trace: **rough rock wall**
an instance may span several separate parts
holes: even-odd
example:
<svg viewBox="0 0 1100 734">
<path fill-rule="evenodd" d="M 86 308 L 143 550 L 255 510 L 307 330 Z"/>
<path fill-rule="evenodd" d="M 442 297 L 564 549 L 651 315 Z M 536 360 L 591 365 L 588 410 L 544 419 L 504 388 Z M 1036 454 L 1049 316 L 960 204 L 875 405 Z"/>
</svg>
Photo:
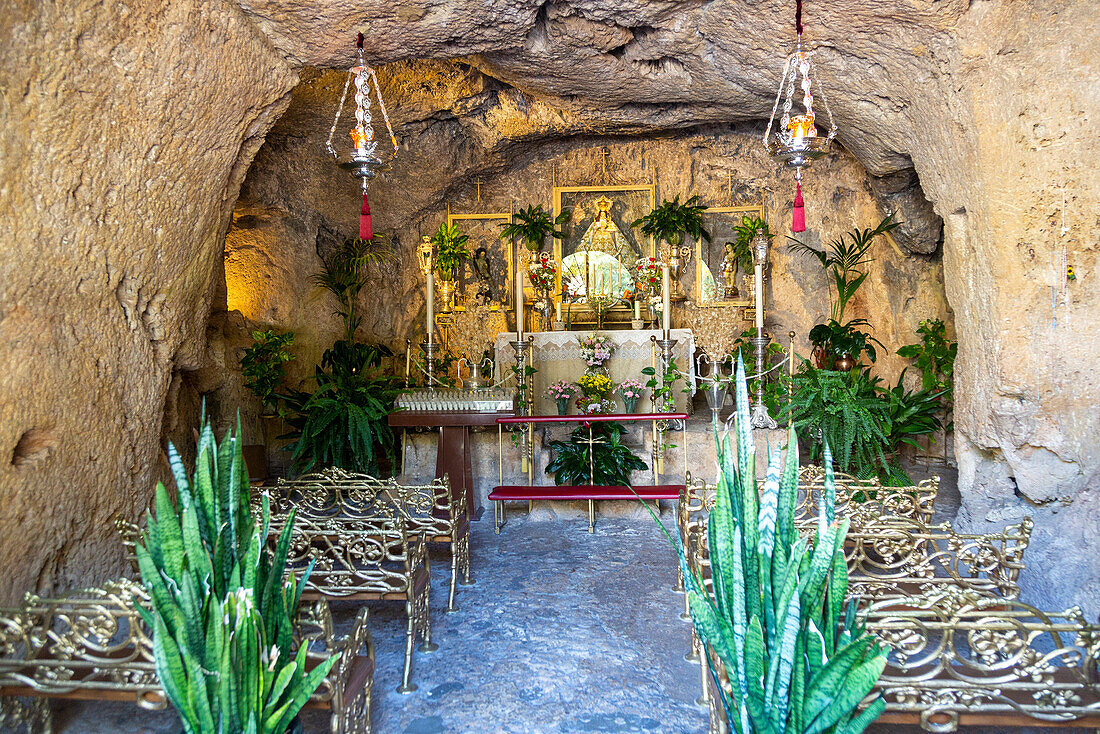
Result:
<svg viewBox="0 0 1100 734">
<path fill-rule="evenodd" d="M 828 314 L 827 277 L 814 259 L 789 252 L 787 240 L 794 178 L 763 153 L 757 137 L 714 125 L 702 130 L 606 137 L 588 135 L 583 124 L 562 119 L 554 131 L 544 122 L 551 111 L 545 105 L 515 106 L 517 93 L 460 64 L 427 63 L 386 65 L 380 72 L 395 124 L 401 125 L 404 149 L 391 170 L 372 183 L 371 196 L 376 229 L 396 236 L 399 260 L 376 273 L 376 281 L 362 294 L 366 317 L 361 335 L 403 351 L 406 337 L 418 341 L 423 333 L 424 285 L 414 265 L 414 244 L 444 221 L 448 204 L 453 212 L 505 211 L 535 203 L 552 207 L 551 186 L 601 183 L 604 145 L 612 177 L 625 184 L 656 180 L 657 200 L 697 194 L 710 206 L 755 204 L 766 191 L 770 221 L 776 233 L 767 329 L 785 342 L 788 330 L 798 332 L 797 350 L 807 355 L 806 332 Z M 322 153 L 340 89 L 339 73 L 306 74 L 285 117 L 273 128 L 247 177 L 226 242 L 227 308 L 240 311 L 251 321 L 295 330 L 297 359 L 290 367 L 291 383 L 306 378 L 339 329 L 330 298 L 308 282 L 330 237 L 357 232 L 359 203 L 356 184 Z M 916 340 L 915 329 L 921 318 L 950 318 L 943 292 L 940 259 L 909 254 L 884 238 L 873 249 L 872 276 L 850 307 L 850 317 L 866 317 L 887 347 L 878 371 L 892 381 L 907 362 L 892 354 L 899 346 Z M 873 227 L 884 215 L 872 193 L 871 176 L 843 150 L 816 164 L 806 176 L 807 241 L 818 247 L 854 227 Z M 725 349 L 747 324 L 729 309 L 687 309 L 677 318 L 696 327 L 698 341 L 712 353 Z M 432 80 L 430 97 L 410 99 L 406 91 L 416 87 L 414 80 Z M 484 334 L 461 350 L 478 355 L 492 337 Z M 682 281 L 689 292 L 694 288 L 694 260 Z M 922 237 L 936 243 L 940 230 L 933 224 Z M 479 180 L 481 203 L 475 200 Z"/>
<path fill-rule="evenodd" d="M 191 426 L 165 425 L 166 407 L 200 361 L 215 266 L 221 254 L 229 213 L 246 170 L 264 135 L 283 110 L 297 76 L 234 4 L 183 0 L 53 4 L 20 0 L 0 17 L 0 118 L 0 370 L 0 584 L 0 600 L 9 602 L 27 590 L 49 591 L 104 579 L 122 571 L 122 553 L 111 521 L 116 512 L 133 518 L 148 501 L 155 480 L 165 473 L 163 435 L 171 431 L 186 438 Z"/>
</svg>

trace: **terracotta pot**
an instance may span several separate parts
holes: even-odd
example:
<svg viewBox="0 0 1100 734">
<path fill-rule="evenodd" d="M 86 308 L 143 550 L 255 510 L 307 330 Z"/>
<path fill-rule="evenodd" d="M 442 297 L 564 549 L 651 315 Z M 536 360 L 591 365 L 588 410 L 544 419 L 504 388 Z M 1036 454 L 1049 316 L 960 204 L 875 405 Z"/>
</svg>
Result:
<svg viewBox="0 0 1100 734">
<path fill-rule="evenodd" d="M 834 370 L 848 372 L 856 366 L 856 359 L 848 354 L 843 354 L 834 361 Z"/>
</svg>

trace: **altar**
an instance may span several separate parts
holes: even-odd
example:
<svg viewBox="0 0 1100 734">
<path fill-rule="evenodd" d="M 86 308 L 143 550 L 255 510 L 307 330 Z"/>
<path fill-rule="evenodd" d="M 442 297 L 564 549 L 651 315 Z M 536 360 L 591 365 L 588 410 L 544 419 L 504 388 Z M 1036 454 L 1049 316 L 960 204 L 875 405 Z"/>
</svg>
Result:
<svg viewBox="0 0 1100 734">
<path fill-rule="evenodd" d="M 538 371 L 532 378 L 533 394 L 532 415 L 556 415 L 556 403 L 546 395 L 547 387 L 557 381 L 575 382 L 587 370 L 578 341 L 589 332 L 577 331 L 528 332 L 532 340 L 531 363 Z M 617 385 L 628 378 L 644 384 L 651 378 L 641 372 L 645 367 L 659 367 L 659 353 L 652 339 L 661 339 L 661 330 L 601 330 L 600 334 L 609 337 L 614 349 L 610 358 L 605 364 L 610 380 Z M 670 333 L 676 343 L 673 349 L 673 359 L 678 370 L 690 377 L 682 378 L 673 385 L 676 412 L 688 412 L 695 385 L 694 356 L 695 345 L 693 332 L 689 329 L 672 329 Z M 514 332 L 497 334 L 494 347 L 498 381 L 508 375 L 510 366 L 515 365 L 515 351 L 510 344 L 516 337 Z M 637 411 L 649 412 L 649 389 Z M 622 410 L 622 399 L 615 395 L 617 410 Z M 692 389 L 690 394 L 682 392 L 686 386 Z M 576 407 L 571 405 L 570 414 L 577 413 Z"/>
</svg>

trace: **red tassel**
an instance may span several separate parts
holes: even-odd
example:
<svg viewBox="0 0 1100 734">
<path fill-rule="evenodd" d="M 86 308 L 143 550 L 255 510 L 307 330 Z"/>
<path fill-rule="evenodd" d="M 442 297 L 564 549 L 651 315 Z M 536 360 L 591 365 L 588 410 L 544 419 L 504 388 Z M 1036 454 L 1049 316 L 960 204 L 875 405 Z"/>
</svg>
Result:
<svg viewBox="0 0 1100 734">
<path fill-rule="evenodd" d="M 360 231 L 360 238 L 364 240 L 370 240 L 373 236 L 373 231 L 370 206 L 369 205 L 367 194 L 363 194 L 363 202 L 361 210 Z"/>
<path fill-rule="evenodd" d="M 801 194 L 800 183 L 796 183 L 796 194 L 792 216 L 792 232 L 798 233 L 806 230 L 804 202 Z"/>
</svg>

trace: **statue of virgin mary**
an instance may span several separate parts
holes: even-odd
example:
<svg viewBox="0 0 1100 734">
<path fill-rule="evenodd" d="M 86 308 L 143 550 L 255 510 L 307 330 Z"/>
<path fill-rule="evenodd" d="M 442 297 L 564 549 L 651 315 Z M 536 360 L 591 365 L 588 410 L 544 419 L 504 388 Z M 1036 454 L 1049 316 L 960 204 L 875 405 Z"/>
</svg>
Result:
<svg viewBox="0 0 1100 734">
<path fill-rule="evenodd" d="M 602 296 L 621 298 L 624 292 L 633 288 L 633 281 L 629 269 L 623 265 L 623 259 L 633 263 L 639 255 L 635 247 L 616 225 L 611 216 L 612 201 L 605 196 L 600 196 L 595 202 L 597 212 L 594 220 L 581 238 L 576 251 L 563 259 L 563 279 L 570 294 L 575 297 Z"/>
</svg>

